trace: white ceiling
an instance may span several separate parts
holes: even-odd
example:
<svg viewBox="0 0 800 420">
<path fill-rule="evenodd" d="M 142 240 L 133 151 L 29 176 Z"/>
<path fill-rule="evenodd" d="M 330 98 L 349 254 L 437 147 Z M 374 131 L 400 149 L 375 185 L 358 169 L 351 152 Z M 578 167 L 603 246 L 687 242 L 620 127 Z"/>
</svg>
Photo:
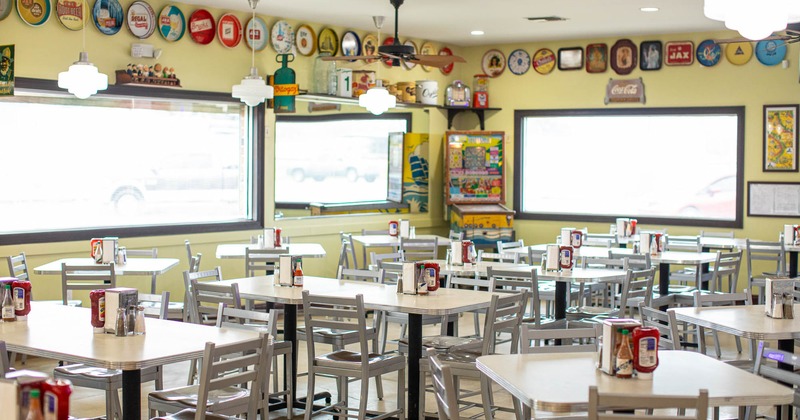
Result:
<svg viewBox="0 0 800 420">
<path fill-rule="evenodd" d="M 724 24 L 706 18 L 703 14 L 703 0 L 406 0 L 400 8 L 400 36 L 435 41 L 462 46 L 573 39 L 584 39 L 641 35 L 724 30 Z M 365 31 L 375 30 L 371 16 L 387 16 L 381 33 L 394 33 L 393 8 L 388 0 L 260 0 L 256 12 L 262 15 L 294 19 L 304 22 L 327 24 Z M 251 11 L 248 0 L 183 0 L 187 3 L 229 10 Z M 555 15 L 569 19 L 561 22 L 533 23 L 524 18 Z M 639 10 L 644 6 L 660 8 L 658 12 L 648 14 Z M 470 31 L 479 29 L 486 33 L 482 37 L 471 36 Z"/>
</svg>

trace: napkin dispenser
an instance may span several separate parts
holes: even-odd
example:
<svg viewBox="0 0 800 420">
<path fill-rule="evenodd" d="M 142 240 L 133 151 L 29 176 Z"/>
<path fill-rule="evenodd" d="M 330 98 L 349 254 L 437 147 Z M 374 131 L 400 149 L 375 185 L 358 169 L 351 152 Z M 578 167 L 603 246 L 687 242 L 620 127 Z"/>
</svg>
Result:
<svg viewBox="0 0 800 420">
<path fill-rule="evenodd" d="M 456 240 L 451 242 L 450 255 L 450 259 L 449 263 L 452 265 L 459 266 L 463 265 L 463 247 L 462 242 L 464 242 L 460 240 Z"/>
<path fill-rule="evenodd" d="M 576 228 L 568 227 L 563 227 L 565 228 L 561 228 L 561 231 L 558 243 L 561 245 L 571 245 L 572 239 L 572 233 L 575 229 Z"/>
<path fill-rule="evenodd" d="M 138 306 L 138 290 L 134 288 L 122 287 L 115 288 L 110 288 L 105 290 L 105 314 L 106 312 L 104 328 L 105 332 L 115 334 L 116 332 L 116 316 L 118 308 L 123 308 L 127 310 L 130 306 Z"/>
<path fill-rule="evenodd" d="M 293 276 L 294 272 L 293 267 L 295 266 L 295 262 L 293 261 L 293 257 L 289 255 L 279 255 L 279 269 L 277 270 L 278 284 L 281 286 L 293 286 L 294 281 Z"/>
<path fill-rule="evenodd" d="M 622 337 L 621 330 L 626 329 L 630 331 L 637 327 L 641 327 L 641 323 L 634 319 L 616 318 L 618 319 L 606 319 L 602 321 L 602 340 L 599 349 L 600 354 L 598 367 L 602 372 L 614 376 L 616 364 L 616 354 L 617 344 L 622 342 Z"/>
<path fill-rule="evenodd" d="M 789 319 L 793 318 L 793 292 L 795 280 L 788 278 L 767 278 L 765 288 L 765 311 L 766 315 L 772 318 L 784 318 Z"/>
<path fill-rule="evenodd" d="M 90 244 L 91 249 L 90 254 L 97 264 L 107 264 L 115 261 L 117 253 L 118 241 L 118 237 L 105 237 L 103 238 L 95 238 L 91 239 Z"/>
<path fill-rule="evenodd" d="M 784 244 L 789 246 L 798 245 L 800 242 L 800 225 L 784 225 L 783 240 Z"/>
<path fill-rule="evenodd" d="M 264 228 L 263 235 L 263 244 L 258 245 L 262 246 L 267 249 L 274 249 L 276 240 L 275 233 L 275 228 Z"/>
<path fill-rule="evenodd" d="M 410 221 L 406 219 L 400 219 L 399 222 L 399 234 L 401 238 L 409 238 L 410 232 Z"/>
<path fill-rule="evenodd" d="M 665 235 L 660 233 L 650 233 L 644 232 L 639 234 L 640 244 L 640 252 L 643 254 L 657 255 L 659 253 L 664 251 L 665 245 Z"/>
<path fill-rule="evenodd" d="M 627 238 L 631 237 L 637 234 L 637 219 L 623 218 L 616 218 L 617 230 L 617 236 Z"/>
<path fill-rule="evenodd" d="M 560 250 L 561 246 L 556 244 L 548 244 L 546 250 L 544 258 L 544 265 L 546 271 L 560 271 Z"/>
<path fill-rule="evenodd" d="M 427 294 L 427 286 L 428 286 L 425 275 L 425 264 L 416 262 L 404 262 L 402 265 L 401 279 L 398 283 L 398 292 L 405 294 L 409 294 L 414 295 L 419 294 L 423 287 Z"/>
</svg>

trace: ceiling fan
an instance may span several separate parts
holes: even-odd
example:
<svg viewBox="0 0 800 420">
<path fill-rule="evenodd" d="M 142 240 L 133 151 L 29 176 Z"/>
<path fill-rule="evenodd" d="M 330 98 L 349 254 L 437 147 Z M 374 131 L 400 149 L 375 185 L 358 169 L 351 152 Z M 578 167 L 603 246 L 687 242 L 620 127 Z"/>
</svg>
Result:
<svg viewBox="0 0 800 420">
<path fill-rule="evenodd" d="M 377 55 L 344 56 L 330 57 L 321 57 L 322 60 L 329 61 L 352 61 L 361 59 L 370 61 L 374 60 L 381 59 L 395 67 L 399 66 L 404 61 L 425 66 L 438 67 L 444 67 L 456 62 L 466 62 L 462 57 L 453 55 L 433 55 L 417 54 L 412 46 L 404 45 L 399 42 L 398 29 L 398 14 L 399 8 L 404 2 L 404 0 L 389 0 L 395 10 L 395 31 L 393 44 L 387 45 L 382 45 L 378 47 Z M 376 19 L 376 26 L 380 29 L 378 21 Z"/>
<path fill-rule="evenodd" d="M 765 38 L 762 40 L 780 40 L 784 41 L 788 44 L 800 42 L 800 22 L 796 23 L 789 23 L 784 31 L 775 33 L 771 36 Z M 736 38 L 714 40 L 715 43 L 720 44 L 747 42 L 752 42 L 754 41 L 743 37 Z"/>
</svg>

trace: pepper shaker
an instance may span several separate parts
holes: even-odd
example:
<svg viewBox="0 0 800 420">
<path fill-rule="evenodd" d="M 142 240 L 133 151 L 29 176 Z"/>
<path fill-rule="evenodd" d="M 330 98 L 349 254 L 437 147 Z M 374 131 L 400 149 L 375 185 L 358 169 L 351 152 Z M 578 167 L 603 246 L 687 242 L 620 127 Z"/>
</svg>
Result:
<svg viewBox="0 0 800 420">
<path fill-rule="evenodd" d="M 136 322 L 136 307 L 132 305 L 128 307 L 126 316 L 125 335 L 134 335 L 135 328 Z"/>
<path fill-rule="evenodd" d="M 126 325 L 125 308 L 118 308 L 115 320 L 115 336 L 126 336 Z"/>
</svg>

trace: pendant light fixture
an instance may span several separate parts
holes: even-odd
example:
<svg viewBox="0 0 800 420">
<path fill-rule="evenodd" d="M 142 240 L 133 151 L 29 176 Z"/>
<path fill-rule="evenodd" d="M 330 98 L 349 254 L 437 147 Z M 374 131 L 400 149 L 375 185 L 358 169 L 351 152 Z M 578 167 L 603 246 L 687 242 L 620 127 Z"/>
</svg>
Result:
<svg viewBox="0 0 800 420">
<path fill-rule="evenodd" d="M 704 0 L 704 15 L 710 19 L 723 21 L 728 29 L 739 31 L 742 36 L 751 40 L 759 40 L 769 37 L 773 32 L 785 30 L 788 23 L 800 21 L 800 3 L 796 0 L 762 0 L 758 1 L 748 0 Z"/>
<path fill-rule="evenodd" d="M 251 43 L 251 49 L 252 53 L 250 74 L 244 77 L 240 84 L 232 86 L 232 97 L 239 99 L 247 105 L 253 107 L 258 105 L 268 99 L 273 98 L 274 90 L 272 86 L 267 85 L 263 79 L 259 76 L 258 71 L 255 65 L 255 45 Z M 249 0 L 250 7 L 252 8 L 252 22 L 255 22 L 255 10 L 259 0 Z"/>
<path fill-rule="evenodd" d="M 66 72 L 60 72 L 58 76 L 58 87 L 66 90 L 80 99 L 85 99 L 101 90 L 108 89 L 108 75 L 98 72 L 97 68 L 88 59 L 88 54 L 86 51 L 85 30 L 86 10 L 86 0 L 82 0 L 81 5 L 82 32 L 83 44 L 83 49 L 79 55 L 79 60 L 73 63 Z"/>
<path fill-rule="evenodd" d="M 388 90 L 382 86 L 382 81 L 378 78 L 376 72 L 376 86 L 369 88 L 367 92 L 359 96 L 359 106 L 363 107 L 375 115 L 379 115 L 396 106 L 396 97 L 389 94 Z M 375 25 L 378 30 L 378 45 L 382 45 L 380 39 L 380 30 L 383 24 L 384 16 L 373 16 L 373 20 Z"/>
</svg>

